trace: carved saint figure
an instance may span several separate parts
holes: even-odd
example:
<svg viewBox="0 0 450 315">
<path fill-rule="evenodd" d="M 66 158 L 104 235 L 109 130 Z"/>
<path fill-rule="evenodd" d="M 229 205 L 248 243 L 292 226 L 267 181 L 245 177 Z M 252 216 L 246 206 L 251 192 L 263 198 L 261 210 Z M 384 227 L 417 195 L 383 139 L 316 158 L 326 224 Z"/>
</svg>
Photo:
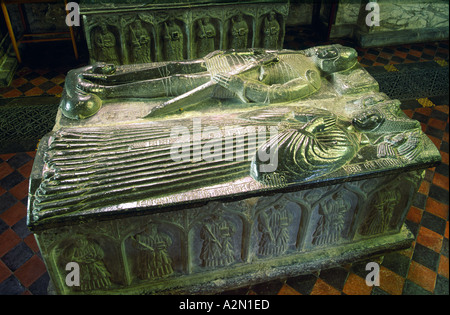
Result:
<svg viewBox="0 0 450 315">
<path fill-rule="evenodd" d="M 335 243 L 342 237 L 341 233 L 344 227 L 344 216 L 350 208 L 351 204 L 344 194 L 338 192 L 326 201 L 321 203 L 319 211 L 320 217 L 313 235 L 312 243 L 315 245 L 319 245 Z"/>
<path fill-rule="evenodd" d="M 168 253 L 168 248 L 172 243 L 171 237 L 164 233 L 158 232 L 156 224 L 149 224 L 144 231 L 132 237 L 136 242 L 138 250 L 139 248 L 138 261 L 138 277 L 141 279 L 149 279 L 163 277 L 173 273 L 172 265 L 172 261 Z"/>
<path fill-rule="evenodd" d="M 278 48 L 278 43 L 280 30 L 280 26 L 278 22 L 275 17 L 275 12 L 271 11 L 269 14 L 264 20 L 263 29 L 263 47 L 269 49 L 269 48 L 276 49 Z"/>
<path fill-rule="evenodd" d="M 210 20 L 207 16 L 202 20 L 198 20 L 198 33 L 197 56 L 200 57 L 204 56 L 210 52 L 214 51 L 215 47 L 214 48 L 215 43 L 216 31 L 214 25 L 210 21 Z"/>
<path fill-rule="evenodd" d="M 149 35 L 146 29 L 142 25 L 141 20 L 136 20 L 130 27 L 131 52 L 134 63 L 147 63 L 151 62 L 151 40 Z"/>
<path fill-rule="evenodd" d="M 259 244 L 258 254 L 263 256 L 278 255 L 283 253 L 289 248 L 289 226 L 292 221 L 292 214 L 284 207 L 280 205 L 275 205 L 265 211 L 261 211 L 258 222 L 258 230 L 262 233 Z"/>
<path fill-rule="evenodd" d="M 321 85 L 321 75 L 352 68 L 357 62 L 357 54 L 354 49 L 335 45 L 303 51 L 273 51 L 259 49 L 216 51 L 202 58 L 189 61 L 176 61 L 144 65 L 132 68 L 126 67 L 116 69 L 113 65 L 97 64 L 70 72 L 66 78 L 66 87 L 61 106 L 63 114 L 69 118 L 78 119 L 88 117 L 96 113 L 102 105 L 102 99 L 130 97 L 154 98 L 159 97 L 175 97 L 152 109 L 151 116 L 174 113 L 210 98 L 235 98 L 247 103 L 276 103 L 297 100 L 308 96 L 319 90 Z"/>
<path fill-rule="evenodd" d="M 163 32 L 164 36 L 164 54 L 165 60 L 184 60 L 183 53 L 183 47 L 184 43 L 183 34 L 181 29 L 173 19 L 169 19 L 168 21 L 164 23 L 164 28 Z"/>
<path fill-rule="evenodd" d="M 83 291 L 94 290 L 107 288 L 111 286 L 110 274 L 106 268 L 103 260 L 104 256 L 104 252 L 100 246 L 95 242 L 84 237 L 80 237 L 72 242 L 73 243 L 63 249 L 62 256 L 66 262 L 77 262 L 80 268 L 80 287 L 74 287 L 74 289 Z"/>
<path fill-rule="evenodd" d="M 220 216 L 215 215 L 207 219 L 200 232 L 200 237 L 203 241 L 200 256 L 203 267 L 212 267 L 225 266 L 230 264 L 235 261 L 234 254 L 234 250 L 232 241 L 232 237 L 235 231 L 235 227 L 233 223 L 229 222 Z"/>
<path fill-rule="evenodd" d="M 115 65 L 121 64 L 120 63 L 117 51 L 115 35 L 110 31 L 108 29 L 106 25 L 102 24 L 99 31 L 96 32 L 94 36 L 94 41 L 95 45 L 94 46 L 97 51 L 97 60 L 101 62 L 111 63 Z"/>
<path fill-rule="evenodd" d="M 237 49 L 242 49 L 247 48 L 248 36 L 249 30 L 248 26 L 246 22 L 243 18 L 242 14 L 238 14 L 235 18 L 236 19 L 232 19 L 231 35 L 230 48 Z"/>
<path fill-rule="evenodd" d="M 365 235 L 372 235 L 382 233 L 388 228 L 395 209 L 400 200 L 401 195 L 399 189 L 385 189 L 377 193 L 371 205 L 371 209 L 367 217 L 363 223 L 360 228 L 360 234 Z"/>
</svg>

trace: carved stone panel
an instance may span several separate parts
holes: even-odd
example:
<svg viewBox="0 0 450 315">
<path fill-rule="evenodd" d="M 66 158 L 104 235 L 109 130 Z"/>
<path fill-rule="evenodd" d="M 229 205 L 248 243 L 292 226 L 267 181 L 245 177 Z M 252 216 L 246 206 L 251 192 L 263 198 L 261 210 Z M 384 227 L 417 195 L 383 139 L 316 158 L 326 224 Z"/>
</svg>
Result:
<svg viewBox="0 0 450 315">
<path fill-rule="evenodd" d="M 214 5 L 198 4 L 194 6 L 185 7 L 181 5 L 163 8 L 156 6 L 147 6 L 143 8 L 133 9 L 112 5 L 98 10 L 98 5 L 82 3 L 80 8 L 84 21 L 83 25 L 90 57 L 90 63 L 103 62 L 112 63 L 116 65 L 181 60 L 203 57 L 214 50 L 223 49 L 241 49 L 252 48 L 281 49 L 283 41 L 285 21 L 288 15 L 289 5 L 287 1 L 263 2 L 257 2 L 242 4 L 214 3 Z"/>
<path fill-rule="evenodd" d="M 39 245 L 58 293 L 141 292 L 154 292 L 163 282 L 170 287 L 182 285 L 185 280 L 189 283 L 190 276 L 196 277 L 200 284 L 214 274 L 224 272 L 233 274 L 233 269 L 238 273 L 249 264 L 273 264 L 281 259 L 295 259 L 307 253 L 352 243 L 361 239 L 379 237 L 387 234 L 398 233 L 423 175 L 423 171 L 413 171 L 395 178 L 391 176 L 339 184 L 301 191 L 247 199 L 226 203 L 212 202 L 198 208 L 97 222 L 91 221 L 81 225 L 68 226 L 37 232 Z M 80 268 L 80 285 L 69 287 L 66 283 L 67 263 L 77 263 Z"/>
</svg>

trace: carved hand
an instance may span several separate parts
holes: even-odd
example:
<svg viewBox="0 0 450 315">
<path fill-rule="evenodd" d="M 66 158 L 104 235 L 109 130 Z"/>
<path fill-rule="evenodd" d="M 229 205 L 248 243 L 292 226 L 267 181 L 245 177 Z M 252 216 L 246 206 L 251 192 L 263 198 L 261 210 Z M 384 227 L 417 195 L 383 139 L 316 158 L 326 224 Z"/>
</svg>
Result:
<svg viewBox="0 0 450 315">
<path fill-rule="evenodd" d="M 244 87 L 244 81 L 240 78 L 237 76 L 225 73 L 216 73 L 212 78 L 213 82 L 214 82 L 225 88 L 230 91 L 236 94 L 243 102 L 247 102 L 247 99 L 245 98 Z"/>
</svg>

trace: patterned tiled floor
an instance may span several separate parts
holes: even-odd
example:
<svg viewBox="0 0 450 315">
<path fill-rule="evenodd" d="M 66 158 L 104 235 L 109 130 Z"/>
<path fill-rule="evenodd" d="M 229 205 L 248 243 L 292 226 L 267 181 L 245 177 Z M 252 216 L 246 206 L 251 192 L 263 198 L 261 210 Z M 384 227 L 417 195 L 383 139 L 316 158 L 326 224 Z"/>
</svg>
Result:
<svg viewBox="0 0 450 315">
<path fill-rule="evenodd" d="M 442 156 L 442 165 L 428 169 L 418 194 L 406 218 L 406 223 L 416 237 L 412 247 L 408 249 L 388 254 L 375 259 L 380 265 L 380 287 L 370 287 L 365 284 L 366 270 L 366 262 L 359 262 L 292 278 L 285 278 L 228 292 L 225 294 L 276 295 L 380 295 L 449 294 L 449 260 L 448 256 L 449 232 L 449 146 L 449 109 L 448 98 L 425 98 L 409 100 L 403 103 L 404 112 L 409 116 L 420 121 L 423 129 L 440 151 Z M 28 183 L 35 152 L 22 152 L 18 153 L 0 154 L 0 294 L 46 294 L 49 277 L 34 237 L 26 227 L 26 211 Z M 385 66 L 389 70 L 392 65 L 414 62 L 435 61 L 441 65 L 448 66 L 448 42 L 431 43 L 366 49 L 357 48 L 360 63 L 365 66 Z M 25 64 L 19 68 L 10 87 L 0 89 L 1 98 L 24 97 L 35 95 L 58 95 L 61 91 L 66 71 L 63 67 L 56 70 L 49 67 L 30 66 Z M 288 41 L 296 35 L 287 31 L 287 48 L 299 49 L 315 44 L 307 42 Z"/>
</svg>

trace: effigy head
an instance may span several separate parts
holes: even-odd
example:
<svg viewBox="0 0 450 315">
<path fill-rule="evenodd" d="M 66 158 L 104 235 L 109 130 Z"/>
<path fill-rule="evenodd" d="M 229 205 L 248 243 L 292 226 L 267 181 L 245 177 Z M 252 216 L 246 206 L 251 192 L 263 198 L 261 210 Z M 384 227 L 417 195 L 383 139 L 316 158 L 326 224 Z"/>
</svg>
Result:
<svg viewBox="0 0 450 315">
<path fill-rule="evenodd" d="M 306 55 L 314 60 L 317 65 L 324 73 L 328 74 L 332 73 L 346 70 L 352 68 L 357 62 L 357 57 L 358 55 L 355 49 L 350 47 L 345 47 L 339 44 L 330 45 L 314 47 L 306 50 Z"/>
<path fill-rule="evenodd" d="M 384 121 L 385 119 L 383 115 L 375 108 L 371 108 L 371 109 L 364 111 L 363 111 L 359 113 L 353 118 L 352 123 L 358 130 L 363 131 L 373 131 L 377 129 Z"/>
</svg>

